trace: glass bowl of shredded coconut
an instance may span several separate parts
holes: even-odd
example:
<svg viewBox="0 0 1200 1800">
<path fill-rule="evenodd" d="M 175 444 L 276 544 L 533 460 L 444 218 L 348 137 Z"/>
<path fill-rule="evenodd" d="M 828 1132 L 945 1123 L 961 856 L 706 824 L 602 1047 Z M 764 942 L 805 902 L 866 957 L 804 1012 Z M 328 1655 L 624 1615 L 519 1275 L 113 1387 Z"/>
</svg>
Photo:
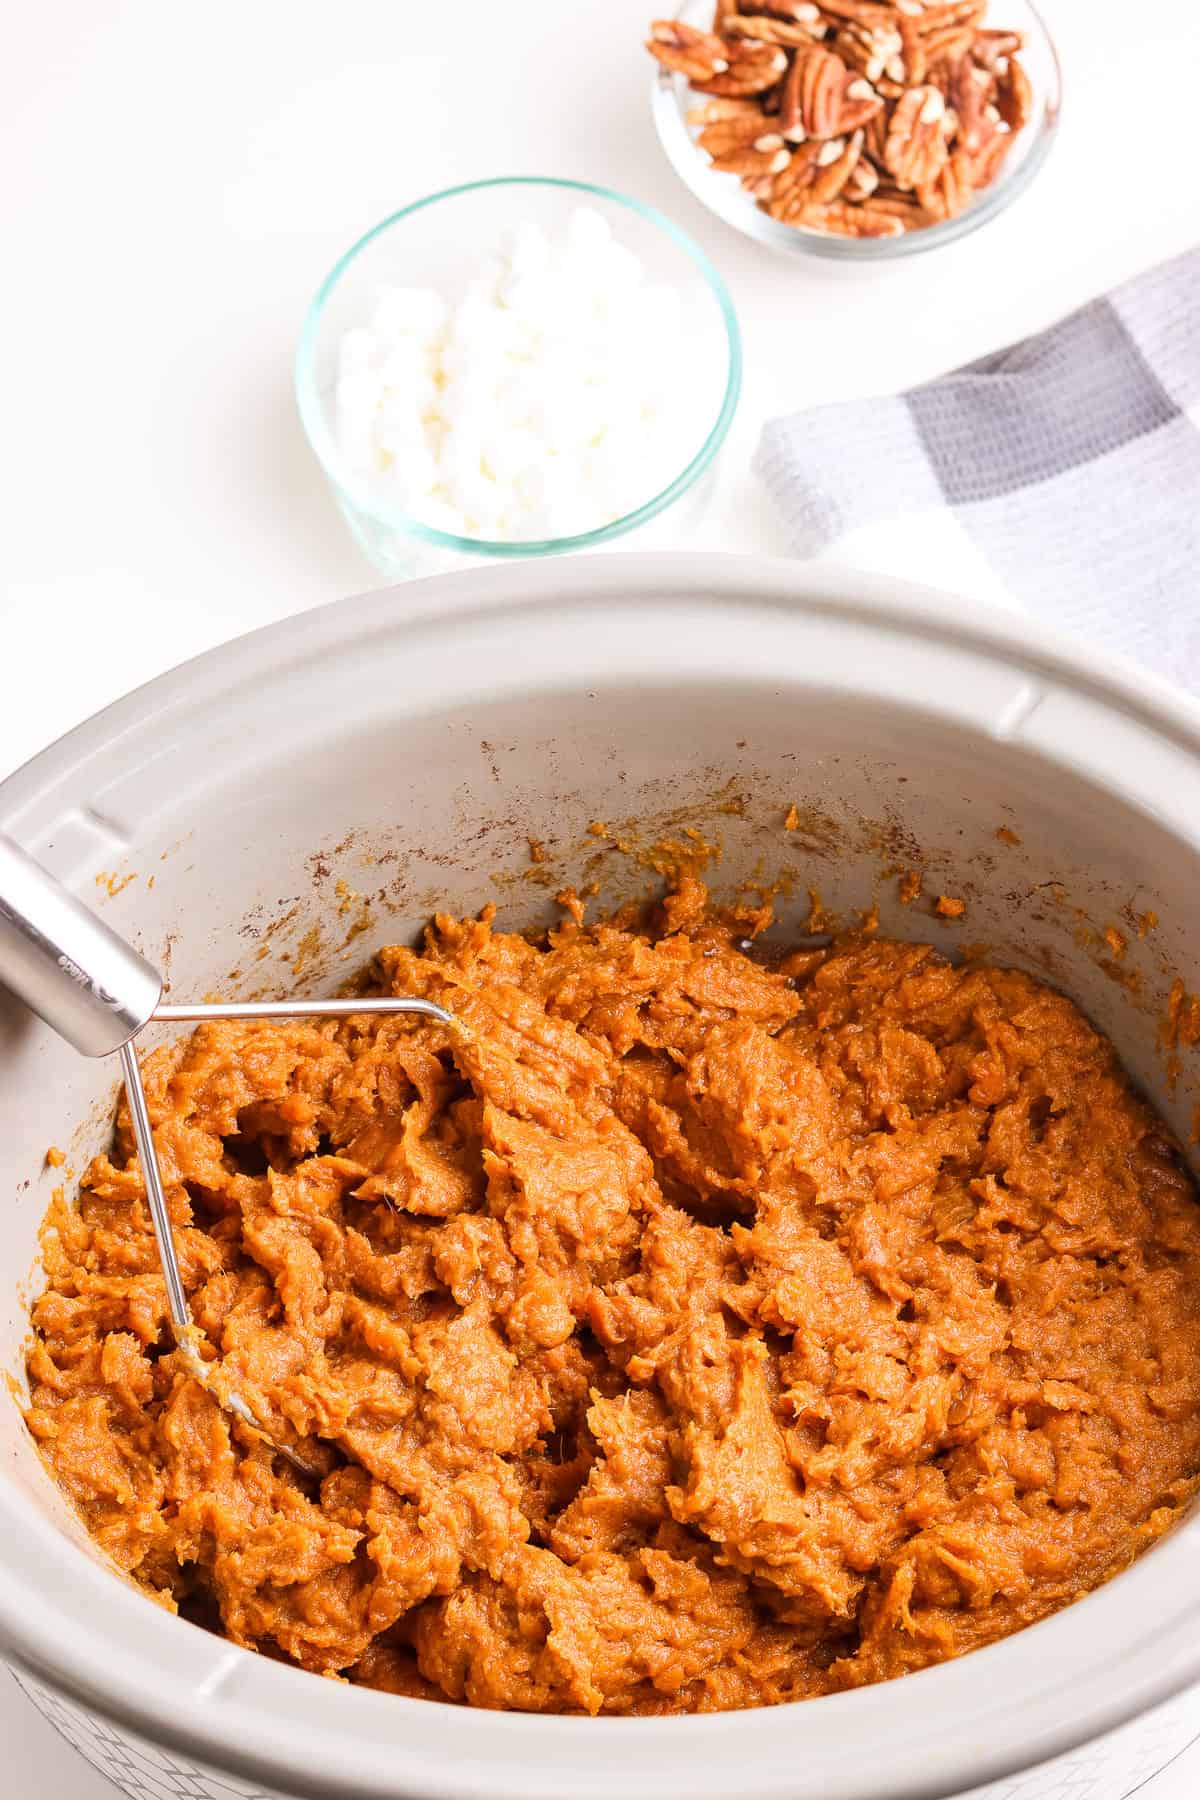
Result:
<svg viewBox="0 0 1200 1800">
<path fill-rule="evenodd" d="M 663 215 L 615 192 L 572 181 L 511 176 L 455 187 L 413 204 L 381 223 L 344 254 L 322 285 L 303 324 L 296 360 L 297 399 L 304 428 L 350 528 L 375 565 L 393 577 L 481 559 L 529 557 L 598 547 L 659 522 L 658 536 L 669 543 L 704 503 L 716 456 L 736 408 L 741 372 L 740 336 L 729 292 L 702 250 Z"/>
</svg>

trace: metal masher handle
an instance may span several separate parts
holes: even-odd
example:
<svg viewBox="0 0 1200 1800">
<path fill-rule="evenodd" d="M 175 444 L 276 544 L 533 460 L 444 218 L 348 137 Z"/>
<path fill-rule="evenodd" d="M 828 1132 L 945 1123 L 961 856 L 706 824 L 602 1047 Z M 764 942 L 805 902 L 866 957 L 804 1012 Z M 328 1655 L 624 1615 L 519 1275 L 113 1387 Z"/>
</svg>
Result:
<svg viewBox="0 0 1200 1800">
<path fill-rule="evenodd" d="M 162 994 L 162 979 L 150 964 L 5 834 L 0 833 L 0 982 L 86 1057 L 100 1057 L 116 1052 L 150 1020 Z"/>
</svg>

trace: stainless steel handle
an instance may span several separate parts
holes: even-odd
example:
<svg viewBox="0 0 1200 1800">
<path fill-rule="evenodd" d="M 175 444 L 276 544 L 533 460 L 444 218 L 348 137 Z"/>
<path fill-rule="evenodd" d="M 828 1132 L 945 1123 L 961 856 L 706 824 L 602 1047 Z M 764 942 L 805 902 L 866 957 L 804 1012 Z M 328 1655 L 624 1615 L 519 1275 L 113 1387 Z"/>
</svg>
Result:
<svg viewBox="0 0 1200 1800">
<path fill-rule="evenodd" d="M 5 834 L 0 833 L 0 981 L 81 1053 L 94 1058 L 116 1052 L 144 1026 L 153 1014 L 162 993 L 162 978 L 150 964 Z"/>
</svg>

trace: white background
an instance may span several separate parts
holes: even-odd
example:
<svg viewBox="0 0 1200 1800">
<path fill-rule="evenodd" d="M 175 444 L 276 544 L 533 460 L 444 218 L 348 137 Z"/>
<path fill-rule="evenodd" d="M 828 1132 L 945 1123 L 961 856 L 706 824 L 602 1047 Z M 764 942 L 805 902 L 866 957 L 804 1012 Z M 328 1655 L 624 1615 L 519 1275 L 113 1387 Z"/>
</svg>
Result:
<svg viewBox="0 0 1200 1800">
<path fill-rule="evenodd" d="M 747 471 L 759 425 L 768 412 L 902 387 L 1020 336 L 1194 239 L 1200 220 L 1194 132 L 1200 17 L 1189 0 L 1043 0 L 1067 76 L 1062 134 L 1044 172 L 1010 212 L 962 244 L 875 270 L 783 260 L 737 236 L 693 202 L 661 158 L 648 114 L 650 63 L 640 45 L 653 0 L 212 0 L 190 7 L 149 0 L 64 0 L 18 7 L 13 0 L 0 65 L 0 231 L 3 261 L 0 405 L 4 692 L 0 715 L 0 775 L 101 704 L 174 662 L 249 627 L 378 584 L 335 514 L 293 415 L 289 374 L 296 330 L 312 290 L 343 248 L 377 220 L 426 191 L 489 174 L 549 172 L 607 183 L 663 207 L 710 251 L 731 285 L 747 343 L 747 380 L 702 546 L 782 552 L 786 545 Z M 111 1794 L 0 1677 L 3 1790 L 15 1800 L 96 1800 Z M 949 587 L 961 574 L 949 545 L 930 567 L 918 538 L 898 532 L 873 558 Z M 1182 1800 L 1200 1790 L 1200 1749 L 1141 1792 L 1145 1800 Z"/>
</svg>

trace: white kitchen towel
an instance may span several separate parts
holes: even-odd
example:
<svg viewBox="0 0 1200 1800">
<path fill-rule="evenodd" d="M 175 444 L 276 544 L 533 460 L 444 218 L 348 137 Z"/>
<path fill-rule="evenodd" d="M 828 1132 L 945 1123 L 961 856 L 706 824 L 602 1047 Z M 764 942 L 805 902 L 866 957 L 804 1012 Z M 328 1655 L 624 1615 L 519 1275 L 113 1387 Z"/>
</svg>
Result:
<svg viewBox="0 0 1200 1800">
<path fill-rule="evenodd" d="M 1047 621 L 1140 659 L 1173 679 L 1200 689 L 1200 248 L 1153 269 L 1035 336 L 900 395 L 825 406 L 768 422 L 754 464 L 781 511 L 793 548 L 800 556 L 819 556 L 892 523 L 909 540 L 926 530 L 934 542 L 951 522 L 970 539 L 979 558 L 1014 602 Z"/>
</svg>

